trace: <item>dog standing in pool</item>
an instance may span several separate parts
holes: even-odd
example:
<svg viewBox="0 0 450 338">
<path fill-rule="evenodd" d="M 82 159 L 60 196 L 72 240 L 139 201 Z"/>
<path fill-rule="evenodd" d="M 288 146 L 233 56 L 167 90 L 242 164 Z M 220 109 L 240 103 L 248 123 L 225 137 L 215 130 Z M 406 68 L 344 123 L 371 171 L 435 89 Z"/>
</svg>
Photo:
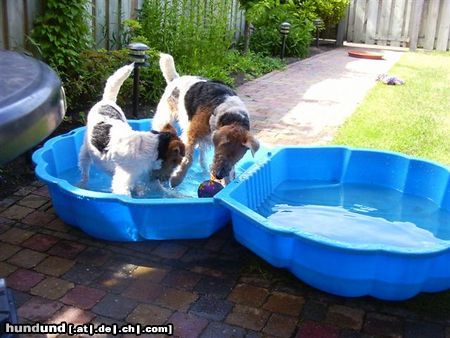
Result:
<svg viewBox="0 0 450 338">
<path fill-rule="evenodd" d="M 79 154 L 79 166 L 81 173 L 80 187 L 84 187 L 88 184 L 90 166 L 93 162 L 98 166 L 113 175 L 111 189 L 114 194 L 130 195 L 140 180 L 148 181 L 149 177 L 154 180 L 164 181 L 168 180 L 173 170 L 180 164 L 185 153 L 185 147 L 177 135 L 176 130 L 169 124 L 164 125 L 159 132 L 153 131 L 134 131 L 128 123 L 123 111 L 116 103 L 117 96 L 121 86 L 133 71 L 134 65 L 130 64 L 119 69 L 107 80 L 102 100 L 94 105 L 89 112 L 87 119 L 87 124 L 85 138 Z"/>
<path fill-rule="evenodd" d="M 170 179 L 172 187 L 180 185 L 192 163 L 194 150 L 197 145 L 200 149 L 200 164 L 206 171 L 205 154 L 206 148 L 212 144 L 214 148 L 214 157 L 210 172 L 212 180 L 221 180 L 224 185 L 234 178 L 234 166 L 245 154 L 248 149 L 254 154 L 259 148 L 259 143 L 250 132 L 250 125 L 249 114 L 243 102 L 232 89 L 221 83 L 209 80 L 196 76 L 178 76 L 172 56 L 167 54 L 160 54 L 160 67 L 167 84 L 165 91 L 158 105 L 152 124 L 155 130 L 161 130 L 168 123 L 178 122 L 183 131 L 181 138 L 186 146 L 186 154 L 180 166 L 175 170 Z"/>
</svg>

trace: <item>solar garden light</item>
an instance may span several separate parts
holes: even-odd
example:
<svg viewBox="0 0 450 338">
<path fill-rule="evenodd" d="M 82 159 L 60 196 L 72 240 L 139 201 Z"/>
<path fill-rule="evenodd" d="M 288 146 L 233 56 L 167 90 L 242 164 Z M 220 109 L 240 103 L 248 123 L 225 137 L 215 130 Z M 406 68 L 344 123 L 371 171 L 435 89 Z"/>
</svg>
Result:
<svg viewBox="0 0 450 338">
<path fill-rule="evenodd" d="M 146 65 L 146 61 L 148 57 L 145 52 L 150 48 L 148 46 L 142 43 L 132 43 L 128 45 L 130 59 L 134 62 L 133 83 L 133 105 L 132 109 L 133 111 L 133 115 L 136 119 L 137 115 L 139 95 L 139 85 L 140 67 Z"/>
<path fill-rule="evenodd" d="M 316 47 L 319 47 L 319 29 L 322 28 L 324 23 L 322 19 L 320 18 L 316 18 L 313 22 L 314 25 L 316 29 Z"/>
<path fill-rule="evenodd" d="M 280 26 L 280 33 L 282 36 L 282 41 L 281 56 L 280 54 L 281 59 L 283 59 L 285 54 L 286 39 L 288 34 L 289 34 L 291 26 L 291 24 L 287 22 L 283 22 Z"/>
</svg>

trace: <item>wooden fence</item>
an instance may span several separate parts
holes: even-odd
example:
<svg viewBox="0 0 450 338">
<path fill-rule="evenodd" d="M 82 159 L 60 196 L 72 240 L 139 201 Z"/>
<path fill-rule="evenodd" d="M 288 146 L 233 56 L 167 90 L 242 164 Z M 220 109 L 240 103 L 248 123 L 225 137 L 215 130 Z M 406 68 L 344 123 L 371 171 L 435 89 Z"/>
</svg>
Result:
<svg viewBox="0 0 450 338">
<path fill-rule="evenodd" d="M 450 44 L 450 0 L 351 0 L 346 20 L 346 40 L 350 42 L 407 47 L 415 48 L 420 47 L 431 50 L 435 49 L 443 51 L 449 50 Z"/>
<path fill-rule="evenodd" d="M 145 0 L 89 0 L 87 11 L 93 15 L 87 19 L 91 28 L 93 39 L 97 48 L 116 49 L 119 44 L 119 36 L 123 27 L 122 23 L 125 19 L 136 18 L 138 11 L 142 6 Z M 25 45 L 26 39 L 29 35 L 33 26 L 33 20 L 43 12 L 44 0 L 0 0 L 0 48 L 11 49 L 21 49 Z M 230 28 L 236 32 L 234 37 L 238 38 L 243 31 L 244 23 L 244 17 L 243 13 L 239 8 L 238 0 L 233 0 L 229 9 Z M 217 1 L 215 0 L 204 0 L 207 1 Z"/>
</svg>

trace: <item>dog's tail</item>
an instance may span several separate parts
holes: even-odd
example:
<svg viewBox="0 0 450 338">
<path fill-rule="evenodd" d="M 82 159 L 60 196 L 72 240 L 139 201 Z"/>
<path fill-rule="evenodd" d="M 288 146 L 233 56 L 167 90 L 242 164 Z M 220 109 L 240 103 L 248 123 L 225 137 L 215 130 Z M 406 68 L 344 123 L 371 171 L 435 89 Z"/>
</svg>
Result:
<svg viewBox="0 0 450 338">
<path fill-rule="evenodd" d="M 130 75 L 134 68 L 134 63 L 127 65 L 122 67 L 116 71 L 113 75 L 108 78 L 104 91 L 103 100 L 110 100 L 116 103 L 118 93 L 123 83 Z"/>
<path fill-rule="evenodd" d="M 174 61 L 172 56 L 168 54 L 160 53 L 160 61 L 159 59 L 160 68 L 165 79 L 167 83 L 168 83 L 179 77 L 179 75 L 176 70 Z"/>
</svg>

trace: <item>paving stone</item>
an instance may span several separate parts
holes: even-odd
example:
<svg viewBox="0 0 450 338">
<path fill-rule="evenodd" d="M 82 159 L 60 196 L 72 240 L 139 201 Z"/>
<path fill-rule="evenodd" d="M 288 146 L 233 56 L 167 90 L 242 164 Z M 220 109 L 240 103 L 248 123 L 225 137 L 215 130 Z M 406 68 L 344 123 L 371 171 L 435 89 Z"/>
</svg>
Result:
<svg viewBox="0 0 450 338">
<path fill-rule="evenodd" d="M 406 321 L 404 324 L 404 333 L 403 338 L 414 338 L 418 337 L 423 338 L 445 338 L 445 330 L 444 326 L 438 324 L 423 322 L 416 322 Z"/>
<path fill-rule="evenodd" d="M 358 309 L 340 305 L 331 305 L 328 310 L 326 318 L 326 322 L 340 328 L 344 328 L 351 329 L 359 331 L 362 327 L 364 315 L 364 311 Z"/>
<path fill-rule="evenodd" d="M 182 312 L 186 312 L 190 305 L 198 299 L 198 295 L 194 293 L 182 290 L 179 290 L 171 288 L 164 288 L 161 294 L 155 299 L 155 303 L 162 306 L 173 310 L 177 310 Z"/>
<path fill-rule="evenodd" d="M 137 265 L 130 263 L 130 261 L 132 258 L 131 254 L 127 252 L 127 253 L 124 254 L 120 256 L 116 256 L 111 258 L 104 266 L 107 269 L 116 272 L 122 272 L 126 274 L 131 276 L 132 272 L 137 268 Z"/>
<path fill-rule="evenodd" d="M 58 238 L 53 236 L 41 234 L 36 234 L 31 237 L 22 243 L 23 246 L 37 251 L 44 252 L 46 251 L 58 242 Z"/>
<path fill-rule="evenodd" d="M 42 274 L 29 270 L 19 269 L 14 272 L 10 275 L 9 275 L 7 279 L 7 283 L 8 287 L 18 290 L 23 291 L 28 291 L 42 280 L 45 278 Z"/>
<path fill-rule="evenodd" d="M 295 316 L 299 315 L 305 302 L 304 298 L 302 297 L 295 296 L 284 293 L 279 292 L 275 292 L 271 294 L 267 301 L 264 305 L 263 308 L 272 312 L 280 313 Z"/>
<path fill-rule="evenodd" d="M 220 337 L 233 338 L 241 338 L 245 337 L 245 330 L 241 328 L 223 323 L 217 322 L 211 322 L 206 328 L 203 332 L 200 337 L 203 338 L 216 338 Z"/>
<path fill-rule="evenodd" d="M 56 300 L 60 298 L 66 294 L 70 290 L 74 287 L 74 284 L 65 280 L 53 277 L 47 277 L 38 284 L 31 289 L 30 292 L 33 295 L 38 296 L 52 300 Z"/>
<path fill-rule="evenodd" d="M 268 311 L 237 304 L 234 308 L 232 312 L 227 316 L 226 321 L 227 323 L 238 326 L 257 331 L 261 330 L 264 326 L 270 314 Z"/>
<path fill-rule="evenodd" d="M 28 293 L 17 290 L 11 289 L 13 294 L 14 302 L 16 309 L 20 307 L 33 297 Z"/>
<path fill-rule="evenodd" d="M 135 324 L 150 325 L 160 325 L 166 322 L 173 312 L 155 305 L 147 304 L 140 304 L 127 316 L 127 322 Z"/>
<path fill-rule="evenodd" d="M 17 202 L 19 205 L 33 209 L 36 209 L 48 202 L 48 198 L 42 196 L 30 194 L 26 196 L 22 199 Z"/>
<path fill-rule="evenodd" d="M 65 296 L 60 300 L 64 303 L 84 310 L 88 310 L 95 306 L 107 293 L 103 290 L 97 289 L 81 285 L 76 285 L 75 287 L 65 294 Z"/>
<path fill-rule="evenodd" d="M 231 293 L 228 297 L 228 300 L 239 304 L 257 307 L 263 304 L 269 293 L 267 289 L 245 284 L 239 284 L 234 287 Z"/>
<path fill-rule="evenodd" d="M 101 276 L 92 283 L 92 286 L 98 287 L 106 290 L 113 293 L 120 293 L 124 291 L 124 290 L 128 288 L 132 280 L 130 275 L 120 271 L 116 272 L 112 271 L 105 271 Z"/>
<path fill-rule="evenodd" d="M 164 287 L 158 284 L 153 283 L 143 280 L 135 280 L 137 281 L 132 281 L 130 285 L 123 291 L 122 295 L 129 298 L 143 302 L 152 302 L 158 297 L 164 293 Z"/>
<path fill-rule="evenodd" d="M 0 216 L 0 226 L 2 226 L 2 229 L 8 229 L 5 227 L 7 227 L 15 223 L 15 221 L 7 218 L 3 217 Z M 0 231 L 3 232 L 5 231 Z"/>
<path fill-rule="evenodd" d="M 0 235 L 0 240 L 7 242 L 11 244 L 19 244 L 26 240 L 34 234 L 34 232 L 26 230 L 21 229 L 16 227 L 13 227 Z"/>
<path fill-rule="evenodd" d="M 178 259 L 182 257 L 187 250 L 187 247 L 177 244 L 173 242 L 167 241 L 168 242 L 163 242 L 158 245 L 153 251 L 152 253 L 161 257 L 171 259 Z"/>
<path fill-rule="evenodd" d="M 303 306 L 301 314 L 301 318 L 304 320 L 321 321 L 325 319 L 327 314 L 327 304 L 314 300 L 309 299 L 311 300 L 306 301 L 306 302 Z"/>
<path fill-rule="evenodd" d="M 20 198 L 17 197 L 11 196 L 0 200 L 0 211 L 2 211 L 6 209 L 12 205 Z"/>
<path fill-rule="evenodd" d="M 50 300 L 39 297 L 32 297 L 32 298 L 20 307 L 19 307 L 17 311 L 19 318 L 24 318 L 34 322 L 43 322 L 50 318 L 50 317 L 64 305 L 59 302 Z"/>
<path fill-rule="evenodd" d="M 445 338 L 450 338 L 450 327 L 447 327 L 446 329 Z"/>
<path fill-rule="evenodd" d="M 86 285 L 98 279 L 105 271 L 95 266 L 88 266 L 81 264 L 75 264 L 72 268 L 63 275 L 64 279 L 74 282 L 74 283 Z"/>
<path fill-rule="evenodd" d="M 388 337 L 402 337 L 402 323 L 397 317 L 385 315 L 377 313 L 368 313 L 366 317 L 363 332 L 372 335 Z"/>
<path fill-rule="evenodd" d="M 207 243 L 203 246 L 205 249 L 217 252 L 221 250 L 226 242 L 226 239 L 222 238 L 214 237 L 208 239 Z"/>
<path fill-rule="evenodd" d="M 33 209 L 17 205 L 16 204 L 11 206 L 2 212 L 1 211 L 0 216 L 10 219 L 16 220 L 20 220 L 22 219 L 34 211 Z"/>
<path fill-rule="evenodd" d="M 0 262 L 0 277 L 2 277 L 4 278 L 8 276 L 12 273 L 17 270 L 17 267 L 8 263 L 4 262 Z"/>
<path fill-rule="evenodd" d="M 56 217 L 55 215 L 47 212 L 39 211 L 34 211 L 27 216 L 21 221 L 25 224 L 37 226 L 42 226 L 49 223 L 50 222 Z"/>
<path fill-rule="evenodd" d="M 197 284 L 193 290 L 199 293 L 206 294 L 219 298 L 225 298 L 231 291 L 234 285 L 234 281 L 221 278 L 211 277 L 207 276 L 202 278 Z"/>
<path fill-rule="evenodd" d="M 162 283 L 166 285 L 171 287 L 184 289 L 188 290 L 192 290 L 193 288 L 198 282 L 202 277 L 201 275 L 191 272 L 182 270 L 173 270 L 168 273 L 162 281 Z"/>
<path fill-rule="evenodd" d="M 50 229 L 55 231 L 64 232 L 64 233 L 69 231 L 72 227 L 64 222 L 58 218 L 55 218 L 55 219 L 47 224 L 43 225 L 46 227 L 44 228 Z"/>
<path fill-rule="evenodd" d="M 189 312 L 202 317 L 212 320 L 218 321 L 222 321 L 229 313 L 233 307 L 232 303 L 228 301 L 212 297 L 206 296 L 199 297 L 199 300 L 192 305 Z"/>
<path fill-rule="evenodd" d="M 50 197 L 47 186 L 45 186 L 45 185 L 41 187 L 36 190 L 33 191 L 33 193 L 41 196 Z"/>
<path fill-rule="evenodd" d="M 296 328 L 297 320 L 295 317 L 287 316 L 274 313 L 276 314 L 272 314 L 263 330 L 264 333 L 272 335 L 278 337 L 284 337 L 288 338 L 292 336 Z"/>
<path fill-rule="evenodd" d="M 78 325 L 89 323 L 95 316 L 94 314 L 88 311 L 78 308 L 70 306 L 64 306 L 55 313 L 52 317 L 47 320 L 47 323 L 51 323 L 58 324 L 64 322 L 73 324 Z"/>
<path fill-rule="evenodd" d="M 76 258 L 77 262 L 84 263 L 90 266 L 95 266 L 99 267 L 104 265 L 108 260 L 111 256 L 111 253 L 106 250 L 98 248 L 88 247 L 88 248 L 79 254 Z"/>
<path fill-rule="evenodd" d="M 339 338 L 373 338 L 373 336 L 369 335 L 359 332 L 351 330 L 345 329 L 343 331 L 342 329 L 339 335 Z"/>
<path fill-rule="evenodd" d="M 137 266 L 137 268 L 132 271 L 132 277 L 144 280 L 147 280 L 156 283 L 160 282 L 166 275 L 169 271 L 166 269 L 154 267 L 141 266 Z"/>
<path fill-rule="evenodd" d="M 339 338 L 339 331 L 335 328 L 322 323 L 318 323 L 313 321 L 306 321 L 301 324 L 298 330 L 295 338 Z"/>
<path fill-rule="evenodd" d="M 114 319 L 119 320 L 124 320 L 132 311 L 136 307 L 137 303 L 136 301 L 127 298 L 112 294 L 108 294 L 96 305 L 91 309 L 94 313 Z"/>
<path fill-rule="evenodd" d="M 18 246 L 5 243 L 1 243 L 0 246 L 0 261 L 6 260 L 15 254 L 20 250 L 21 250 L 21 247 Z"/>
<path fill-rule="evenodd" d="M 204 318 L 198 317 L 192 314 L 188 314 L 179 312 L 175 312 L 169 319 L 168 322 L 174 324 L 174 335 L 180 337 L 187 338 L 191 338 L 198 337 L 207 325 L 208 325 L 208 321 Z"/>
<path fill-rule="evenodd" d="M 32 185 L 26 185 L 28 186 L 21 187 L 14 192 L 14 195 L 17 196 L 25 196 L 29 194 L 35 190 L 36 190 L 36 187 Z"/>
<path fill-rule="evenodd" d="M 268 289 L 271 285 L 273 280 L 259 276 L 241 276 L 239 282 L 242 283 L 256 286 Z"/>
<path fill-rule="evenodd" d="M 36 266 L 35 270 L 42 273 L 58 277 L 62 275 L 72 268 L 74 262 L 67 259 L 54 256 L 49 256 L 43 261 L 38 265 Z"/>
<path fill-rule="evenodd" d="M 8 262 L 17 266 L 25 268 L 31 268 L 36 266 L 37 265 L 47 257 L 47 255 L 43 253 L 36 251 L 28 249 L 23 249 L 10 258 L 9 258 Z"/>
<path fill-rule="evenodd" d="M 59 241 L 58 243 L 51 248 L 48 252 L 49 254 L 64 258 L 71 259 L 73 259 L 85 249 L 87 247 L 83 244 L 69 241 Z"/>
</svg>

